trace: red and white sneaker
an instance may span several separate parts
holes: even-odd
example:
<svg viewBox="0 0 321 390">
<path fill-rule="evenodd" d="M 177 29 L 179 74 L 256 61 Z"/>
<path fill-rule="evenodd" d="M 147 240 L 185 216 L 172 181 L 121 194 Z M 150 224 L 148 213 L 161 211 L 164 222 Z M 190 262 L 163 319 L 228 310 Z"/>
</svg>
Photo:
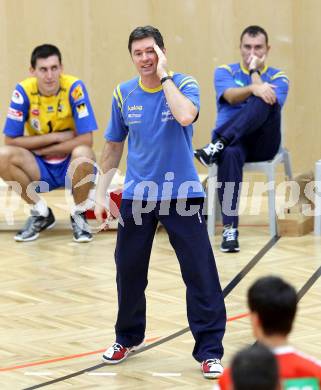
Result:
<svg viewBox="0 0 321 390">
<path fill-rule="evenodd" d="M 129 347 L 125 347 L 120 344 L 115 342 L 115 343 L 106 350 L 102 356 L 102 358 L 106 363 L 111 364 L 116 364 L 121 362 L 127 358 L 129 354 L 130 353 L 135 351 L 143 347 L 144 346 L 144 342 L 136 346 Z"/>
<path fill-rule="evenodd" d="M 215 379 L 219 378 L 222 374 L 224 369 L 221 363 L 220 359 L 207 359 L 201 363 L 201 369 L 205 378 L 214 379 Z"/>
</svg>

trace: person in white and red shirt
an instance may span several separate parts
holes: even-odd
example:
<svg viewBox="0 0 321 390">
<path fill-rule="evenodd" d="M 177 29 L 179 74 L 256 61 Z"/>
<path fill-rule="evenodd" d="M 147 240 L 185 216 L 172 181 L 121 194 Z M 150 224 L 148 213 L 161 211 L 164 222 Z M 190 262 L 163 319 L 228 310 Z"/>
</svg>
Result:
<svg viewBox="0 0 321 390">
<path fill-rule="evenodd" d="M 262 344 L 256 343 L 256 344 L 242 349 L 235 354 L 231 363 L 231 374 L 234 390 L 280 390 L 279 369 L 277 360 L 273 352 L 267 347 Z"/>
<path fill-rule="evenodd" d="M 280 278 L 275 276 L 268 276 L 259 279 L 251 286 L 248 292 L 248 302 L 253 333 L 258 342 L 270 348 L 274 353 L 277 359 L 279 367 L 279 373 L 281 380 L 304 378 L 316 378 L 321 385 L 321 362 L 296 350 L 288 344 L 288 337 L 291 331 L 297 308 L 298 298 L 295 290 L 291 285 Z M 216 390 L 233 390 L 233 385 L 231 375 L 231 369 L 227 367 L 219 379 L 218 384 L 213 388 Z"/>
</svg>

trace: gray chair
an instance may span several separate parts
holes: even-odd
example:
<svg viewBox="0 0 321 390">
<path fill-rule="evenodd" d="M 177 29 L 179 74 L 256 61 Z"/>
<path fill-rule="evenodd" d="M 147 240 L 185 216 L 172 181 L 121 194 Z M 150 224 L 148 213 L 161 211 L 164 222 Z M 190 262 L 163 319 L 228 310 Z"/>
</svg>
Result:
<svg viewBox="0 0 321 390">
<path fill-rule="evenodd" d="M 254 162 L 244 163 L 243 172 L 248 171 L 259 171 L 265 173 L 267 177 L 267 180 L 273 184 L 268 190 L 269 218 L 269 226 L 270 234 L 273 238 L 277 233 L 277 224 L 275 204 L 275 175 L 277 164 L 284 164 L 285 175 L 290 179 L 292 179 L 292 171 L 289 151 L 281 144 L 280 149 L 273 159 L 271 160 L 260 162 Z M 208 232 L 210 236 L 215 235 L 215 222 L 218 211 L 219 204 L 217 194 L 217 165 L 213 164 L 209 169 L 208 174 L 207 203 L 208 225 Z"/>
<path fill-rule="evenodd" d="M 315 208 L 314 213 L 315 211 L 314 226 L 314 234 L 320 236 L 321 234 L 321 160 L 320 160 L 315 163 L 315 182 L 316 186 L 315 197 Z"/>
</svg>

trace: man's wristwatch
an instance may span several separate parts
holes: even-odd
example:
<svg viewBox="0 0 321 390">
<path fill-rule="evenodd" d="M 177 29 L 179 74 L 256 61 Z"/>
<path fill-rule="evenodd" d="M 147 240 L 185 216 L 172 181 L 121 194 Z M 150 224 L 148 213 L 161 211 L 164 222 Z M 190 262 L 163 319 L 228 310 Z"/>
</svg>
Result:
<svg viewBox="0 0 321 390">
<path fill-rule="evenodd" d="M 172 80 L 172 76 L 168 75 L 165 76 L 160 79 L 160 83 L 162 84 L 167 80 Z"/>
<path fill-rule="evenodd" d="M 249 72 L 250 76 L 254 73 L 258 73 L 259 76 L 261 76 L 261 72 L 257 69 L 250 69 Z"/>
</svg>

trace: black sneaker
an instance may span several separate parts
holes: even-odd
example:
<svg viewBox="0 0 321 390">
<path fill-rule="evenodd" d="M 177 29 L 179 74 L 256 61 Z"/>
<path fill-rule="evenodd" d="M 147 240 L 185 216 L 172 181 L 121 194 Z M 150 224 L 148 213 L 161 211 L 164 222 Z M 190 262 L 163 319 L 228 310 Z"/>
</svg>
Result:
<svg viewBox="0 0 321 390">
<path fill-rule="evenodd" d="M 80 243 L 93 241 L 92 240 L 92 235 L 90 229 L 90 227 L 87 221 L 85 214 L 85 212 L 81 213 L 77 213 L 73 216 L 70 217 L 73 231 L 73 240 Z"/>
<path fill-rule="evenodd" d="M 232 226 L 230 225 L 225 225 L 224 228 L 222 236 L 223 238 L 220 250 L 223 252 L 237 252 L 240 250 L 238 240 L 238 230 Z"/>
<path fill-rule="evenodd" d="M 221 139 L 217 139 L 214 143 L 209 144 L 203 148 L 194 150 L 194 154 L 195 158 L 205 166 L 207 167 L 212 165 L 218 161 L 219 157 L 224 149 L 225 145 Z"/>
<path fill-rule="evenodd" d="M 31 210 L 31 216 L 27 220 L 25 225 L 22 229 L 18 231 L 14 238 L 16 242 L 21 242 L 32 241 L 38 238 L 40 232 L 46 229 L 52 228 L 55 224 L 55 218 L 53 214 L 51 209 L 49 207 L 49 213 L 47 217 L 41 216 L 33 210 Z"/>
</svg>

